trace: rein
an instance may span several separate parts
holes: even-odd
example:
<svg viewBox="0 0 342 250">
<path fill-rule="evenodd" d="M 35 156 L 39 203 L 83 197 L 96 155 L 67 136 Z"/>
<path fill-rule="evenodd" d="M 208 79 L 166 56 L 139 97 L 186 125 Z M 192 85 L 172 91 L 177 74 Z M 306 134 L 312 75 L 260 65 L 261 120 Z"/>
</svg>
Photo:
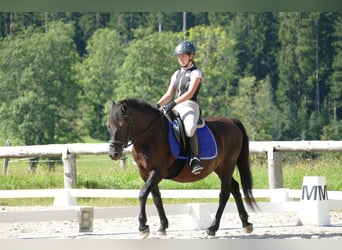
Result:
<svg viewBox="0 0 342 250">
<path fill-rule="evenodd" d="M 137 137 L 142 135 L 147 132 L 153 127 L 156 122 L 162 118 L 162 116 L 160 116 L 156 118 L 151 122 L 150 121 L 150 125 L 149 123 L 146 128 L 137 134 L 136 134 L 130 138 L 134 139 L 133 138 L 133 137 Z"/>
</svg>

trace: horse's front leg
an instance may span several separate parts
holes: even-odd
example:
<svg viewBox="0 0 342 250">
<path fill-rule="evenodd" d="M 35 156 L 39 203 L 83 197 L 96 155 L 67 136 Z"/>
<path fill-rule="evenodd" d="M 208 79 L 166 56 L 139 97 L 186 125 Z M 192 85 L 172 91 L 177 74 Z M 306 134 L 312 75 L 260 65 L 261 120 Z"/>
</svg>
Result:
<svg viewBox="0 0 342 250">
<path fill-rule="evenodd" d="M 166 216 L 160 192 L 158 185 L 154 188 L 153 188 L 151 192 L 152 192 L 153 200 L 158 212 L 160 220 L 160 227 L 158 231 L 160 235 L 165 236 L 166 236 L 166 230 L 168 227 L 168 220 Z"/>
<path fill-rule="evenodd" d="M 161 179 L 157 171 L 153 170 L 152 170 L 149 175 L 144 185 L 140 191 L 139 196 L 140 205 L 139 220 L 139 230 L 140 238 L 146 238 L 148 237 L 150 232 L 149 227 L 146 223 L 147 222 L 146 211 L 146 203 L 148 196 L 152 189 L 153 189 L 157 186 Z"/>
</svg>

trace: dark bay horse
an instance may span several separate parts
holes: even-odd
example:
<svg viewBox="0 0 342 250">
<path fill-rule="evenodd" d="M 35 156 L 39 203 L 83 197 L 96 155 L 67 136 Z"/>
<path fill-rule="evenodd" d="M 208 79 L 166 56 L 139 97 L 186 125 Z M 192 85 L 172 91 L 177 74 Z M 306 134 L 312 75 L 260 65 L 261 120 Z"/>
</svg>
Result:
<svg viewBox="0 0 342 250">
<path fill-rule="evenodd" d="M 139 194 L 140 207 L 139 218 L 139 231 L 141 239 L 148 237 L 150 231 L 147 223 L 146 210 L 146 203 L 149 193 L 152 193 L 152 197 L 160 218 L 159 234 L 165 235 L 168 227 L 168 220 L 165 213 L 160 192 L 158 185 L 162 179 L 171 179 L 178 182 L 193 182 L 207 177 L 210 173 L 215 172 L 221 181 L 221 188 L 219 196 L 219 205 L 214 220 L 206 231 L 208 235 L 214 236 L 219 227 L 222 214 L 231 192 L 235 200 L 242 225 L 246 232 L 253 232 L 253 226 L 248 220 L 248 216 L 243 203 L 238 182 L 232 177 L 236 164 L 238 168 L 246 203 L 253 209 L 256 204 L 252 194 L 252 178 L 249 159 L 249 140 L 244 127 L 239 120 L 220 117 L 209 117 L 204 120 L 215 136 L 218 151 L 217 157 L 211 160 L 202 160 L 204 168 L 200 175 L 192 174 L 187 160 L 184 169 L 178 170 L 174 166 L 175 159 L 170 151 L 168 140 L 168 120 L 158 109 L 142 99 L 126 99 L 117 103 L 111 102 L 111 108 L 108 120 L 108 126 L 110 134 L 109 156 L 114 160 L 120 159 L 123 153 L 123 149 L 128 146 L 129 142 L 133 143 L 132 156 L 139 169 L 140 175 L 145 183 Z"/>
</svg>

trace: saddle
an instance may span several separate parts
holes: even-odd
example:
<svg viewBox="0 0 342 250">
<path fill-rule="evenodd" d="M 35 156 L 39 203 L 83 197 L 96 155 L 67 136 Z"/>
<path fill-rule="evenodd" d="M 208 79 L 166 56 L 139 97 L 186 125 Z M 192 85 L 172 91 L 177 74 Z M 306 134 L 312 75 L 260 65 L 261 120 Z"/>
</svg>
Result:
<svg viewBox="0 0 342 250">
<path fill-rule="evenodd" d="M 189 139 L 186 135 L 184 125 L 182 120 L 179 115 L 174 115 L 172 118 L 172 122 L 169 123 L 169 143 L 171 151 L 173 155 L 176 159 L 190 159 L 189 146 Z M 200 157 L 202 159 L 214 159 L 217 155 L 217 147 L 215 139 L 210 129 L 202 118 L 199 118 L 196 131 L 198 138 Z"/>
</svg>

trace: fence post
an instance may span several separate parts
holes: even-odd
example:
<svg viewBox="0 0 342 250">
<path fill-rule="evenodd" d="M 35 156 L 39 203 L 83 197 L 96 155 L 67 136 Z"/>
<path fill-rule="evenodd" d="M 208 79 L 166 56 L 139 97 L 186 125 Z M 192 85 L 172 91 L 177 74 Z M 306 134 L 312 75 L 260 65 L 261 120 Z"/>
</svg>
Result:
<svg viewBox="0 0 342 250">
<path fill-rule="evenodd" d="M 126 168 L 126 162 L 127 158 L 125 154 L 124 153 L 120 159 L 120 164 L 121 170 L 125 170 Z"/>
<path fill-rule="evenodd" d="M 77 201 L 76 197 L 72 197 L 69 190 L 76 187 L 76 157 L 74 154 L 70 154 L 68 153 L 68 149 L 66 146 L 65 150 L 63 150 L 62 154 L 62 158 L 64 170 L 64 190 L 61 190 L 55 197 L 54 202 L 54 206 L 60 207 L 69 206 L 73 206 L 77 205 Z"/>
<path fill-rule="evenodd" d="M 62 155 L 62 159 L 64 168 L 64 188 L 67 189 L 75 188 L 76 186 L 76 158 L 74 154 L 69 154 L 67 151 L 66 153 Z"/>
<path fill-rule="evenodd" d="M 29 157 L 28 166 L 28 170 L 32 172 L 33 173 L 37 172 L 36 171 L 39 159 L 38 157 L 31 157 L 30 159 Z"/>
<path fill-rule="evenodd" d="M 4 174 L 6 174 L 7 176 L 8 172 L 8 166 L 9 158 L 5 158 L 4 161 L 3 166 L 3 170 Z M 9 139 L 7 139 L 5 145 L 6 146 L 11 146 L 11 143 Z"/>
<path fill-rule="evenodd" d="M 76 197 L 72 197 L 70 194 L 70 189 L 75 188 L 76 186 L 76 156 L 73 154 L 69 154 L 67 146 L 63 151 L 62 154 L 62 158 L 64 170 L 64 190 L 61 190 L 61 192 L 58 192 L 53 203 L 54 207 L 76 206 L 77 202 Z"/>
<path fill-rule="evenodd" d="M 276 152 L 273 147 L 272 147 L 267 150 L 268 164 L 268 170 L 269 188 L 272 189 L 283 188 L 283 184 L 282 167 L 282 161 L 281 152 Z"/>
</svg>

